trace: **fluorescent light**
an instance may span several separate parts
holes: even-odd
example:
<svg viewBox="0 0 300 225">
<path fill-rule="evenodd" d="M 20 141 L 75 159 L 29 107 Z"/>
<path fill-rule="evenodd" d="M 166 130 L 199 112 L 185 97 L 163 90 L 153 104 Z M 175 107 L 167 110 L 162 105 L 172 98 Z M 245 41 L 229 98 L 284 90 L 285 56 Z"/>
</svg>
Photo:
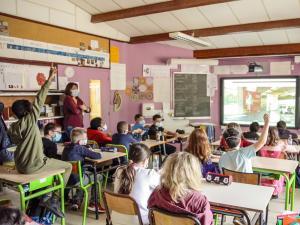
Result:
<svg viewBox="0 0 300 225">
<path fill-rule="evenodd" d="M 191 44 L 197 45 L 205 47 L 211 46 L 211 44 L 202 40 L 198 38 L 196 38 L 190 35 L 184 34 L 186 33 L 178 32 L 172 32 L 174 33 L 169 33 L 169 36 L 170 38 L 185 42 Z"/>
</svg>

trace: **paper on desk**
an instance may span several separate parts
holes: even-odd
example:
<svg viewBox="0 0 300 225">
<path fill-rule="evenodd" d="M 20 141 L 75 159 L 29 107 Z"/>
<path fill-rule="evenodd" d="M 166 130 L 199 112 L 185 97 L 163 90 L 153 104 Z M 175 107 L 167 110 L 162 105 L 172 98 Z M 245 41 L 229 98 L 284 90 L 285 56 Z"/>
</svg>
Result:
<svg viewBox="0 0 300 225">
<path fill-rule="evenodd" d="M 126 88 L 126 64 L 111 63 L 110 78 L 111 90 L 125 90 Z"/>
</svg>

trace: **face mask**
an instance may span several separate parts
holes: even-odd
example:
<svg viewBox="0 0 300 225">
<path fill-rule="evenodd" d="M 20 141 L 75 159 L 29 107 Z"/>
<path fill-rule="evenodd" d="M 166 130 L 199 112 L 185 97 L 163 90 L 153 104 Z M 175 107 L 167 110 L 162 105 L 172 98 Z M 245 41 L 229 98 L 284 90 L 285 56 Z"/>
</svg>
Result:
<svg viewBox="0 0 300 225">
<path fill-rule="evenodd" d="M 76 97 L 79 95 L 79 90 L 77 89 L 73 89 L 75 90 L 71 90 L 71 96 Z"/>
<path fill-rule="evenodd" d="M 154 124 L 158 127 L 162 127 L 163 125 L 163 123 L 161 122 L 157 122 Z"/>
<path fill-rule="evenodd" d="M 139 122 L 140 125 L 145 125 L 145 120 L 142 120 L 140 121 Z"/>
<path fill-rule="evenodd" d="M 79 145 L 87 145 L 87 139 L 83 139 L 85 140 L 80 140 L 79 143 Z"/>
<path fill-rule="evenodd" d="M 59 131 L 57 134 L 56 132 L 52 138 L 52 141 L 56 143 L 60 141 L 61 141 L 62 135 Z"/>
</svg>

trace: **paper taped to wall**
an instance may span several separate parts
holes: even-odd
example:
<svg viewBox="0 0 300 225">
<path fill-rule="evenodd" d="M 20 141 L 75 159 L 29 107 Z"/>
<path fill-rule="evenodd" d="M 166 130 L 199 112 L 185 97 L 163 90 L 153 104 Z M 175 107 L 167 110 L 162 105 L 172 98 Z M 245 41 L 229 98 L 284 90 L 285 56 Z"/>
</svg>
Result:
<svg viewBox="0 0 300 225">
<path fill-rule="evenodd" d="M 111 63 L 110 78 L 111 90 L 126 90 L 126 64 Z"/>
<path fill-rule="evenodd" d="M 171 66 L 165 65 L 143 65 L 143 76 L 146 77 L 150 77 L 148 76 L 155 77 L 169 77 L 170 75 Z"/>
<path fill-rule="evenodd" d="M 283 62 L 271 62 L 270 65 L 270 74 L 273 75 L 291 75 L 291 63 L 290 61 L 287 61 Z"/>
<path fill-rule="evenodd" d="M 171 82 L 170 77 L 154 77 L 153 80 L 153 96 L 154 102 L 170 103 L 171 98 L 170 95 L 171 87 L 170 80 Z"/>
</svg>

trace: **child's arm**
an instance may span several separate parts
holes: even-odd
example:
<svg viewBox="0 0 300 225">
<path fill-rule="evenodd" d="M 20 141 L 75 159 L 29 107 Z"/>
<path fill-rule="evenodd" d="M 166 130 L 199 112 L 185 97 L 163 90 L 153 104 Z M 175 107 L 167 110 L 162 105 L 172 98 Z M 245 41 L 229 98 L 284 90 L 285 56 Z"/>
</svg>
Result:
<svg viewBox="0 0 300 225">
<path fill-rule="evenodd" d="M 83 146 L 80 147 L 82 147 L 81 150 L 81 154 L 85 157 L 92 159 L 101 159 L 102 157 L 101 153 L 99 153 L 92 151 L 87 148 Z"/>
<path fill-rule="evenodd" d="M 260 137 L 257 142 L 258 143 L 253 144 L 254 147 L 256 151 L 259 151 L 266 143 L 268 136 L 269 125 L 270 119 L 268 114 L 265 114 L 264 117 L 264 126 Z"/>
<path fill-rule="evenodd" d="M 35 99 L 32 108 L 32 112 L 31 114 L 34 118 L 34 122 L 36 122 L 40 116 L 40 111 L 44 104 L 48 93 L 48 91 L 52 81 L 53 81 L 56 74 L 57 74 L 57 70 L 52 64 L 49 72 L 49 76 L 48 79 L 43 86 L 42 86 Z"/>
</svg>

